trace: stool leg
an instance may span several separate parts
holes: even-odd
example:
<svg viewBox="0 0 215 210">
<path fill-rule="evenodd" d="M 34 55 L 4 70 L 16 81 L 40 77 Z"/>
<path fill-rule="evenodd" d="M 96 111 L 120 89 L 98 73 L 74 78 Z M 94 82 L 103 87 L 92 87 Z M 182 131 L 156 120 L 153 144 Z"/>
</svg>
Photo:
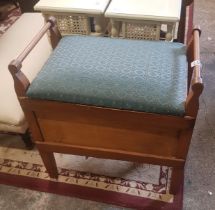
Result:
<svg viewBox="0 0 215 210">
<path fill-rule="evenodd" d="M 46 169 L 48 173 L 51 178 L 58 178 L 58 173 L 56 163 L 53 152 L 51 152 L 43 151 L 39 150 L 40 155 L 42 159 Z"/>
<path fill-rule="evenodd" d="M 170 189 L 170 194 L 172 194 L 176 195 L 178 193 L 181 186 L 181 184 L 183 184 L 184 168 L 185 167 L 173 167 L 171 182 Z"/>
</svg>

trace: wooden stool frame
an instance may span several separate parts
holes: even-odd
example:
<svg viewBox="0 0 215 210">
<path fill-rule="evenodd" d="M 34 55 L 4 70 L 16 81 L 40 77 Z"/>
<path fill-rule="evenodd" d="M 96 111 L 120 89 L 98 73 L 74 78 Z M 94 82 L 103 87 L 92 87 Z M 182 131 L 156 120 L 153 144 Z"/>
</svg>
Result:
<svg viewBox="0 0 215 210">
<path fill-rule="evenodd" d="M 14 60 L 9 64 L 9 70 L 14 80 L 15 89 L 19 100 L 29 124 L 32 137 L 38 149 L 48 173 L 53 178 L 58 178 L 58 172 L 53 152 L 62 153 L 123 160 L 168 166 L 173 167 L 170 193 L 176 194 L 182 182 L 184 167 L 192 135 L 199 106 L 199 97 L 203 90 L 203 85 L 200 73 L 200 67 L 199 62 L 193 62 L 193 67 L 191 67 L 191 61 L 200 61 L 199 44 L 200 28 L 195 28 L 187 49 L 189 87 L 185 104 L 186 115 L 182 117 L 176 116 L 171 116 L 149 113 L 114 109 L 52 101 L 31 99 L 26 96 L 26 92 L 30 84 L 29 80 L 21 71 L 22 62 L 45 33 L 49 30 L 51 35 L 51 42 L 54 49 L 61 37 L 56 25 L 54 18 L 50 18 L 46 24 L 23 52 Z"/>
</svg>

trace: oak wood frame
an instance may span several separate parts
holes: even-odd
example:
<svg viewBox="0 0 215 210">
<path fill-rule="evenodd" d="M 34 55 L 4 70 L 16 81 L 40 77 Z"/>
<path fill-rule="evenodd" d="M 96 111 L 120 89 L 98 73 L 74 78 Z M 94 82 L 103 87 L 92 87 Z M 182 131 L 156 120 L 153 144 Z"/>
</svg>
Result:
<svg viewBox="0 0 215 210">
<path fill-rule="evenodd" d="M 174 194 L 178 192 L 183 176 L 183 171 L 198 110 L 199 104 L 199 97 L 203 89 L 199 66 L 190 67 L 190 63 L 194 60 L 199 60 L 199 42 L 200 28 L 194 28 L 192 38 L 187 48 L 187 56 L 189 64 L 189 71 L 188 75 L 189 81 L 189 87 L 185 107 L 186 113 L 184 117 L 162 115 L 149 113 L 98 107 L 44 100 L 40 100 L 30 99 L 25 95 L 30 83 L 21 70 L 21 64 L 24 59 L 44 34 L 50 29 L 51 35 L 52 45 L 54 49 L 61 37 L 56 26 L 56 22 L 52 17 L 46 24 L 39 33 L 17 59 L 12 61 L 9 65 L 9 70 L 13 76 L 15 88 L 18 97 L 29 124 L 33 139 L 36 144 L 49 175 L 53 178 L 57 178 L 58 174 L 56 164 L 53 153 L 55 152 L 114 159 L 118 159 L 139 162 L 162 165 L 173 167 L 172 178 L 170 192 Z"/>
</svg>

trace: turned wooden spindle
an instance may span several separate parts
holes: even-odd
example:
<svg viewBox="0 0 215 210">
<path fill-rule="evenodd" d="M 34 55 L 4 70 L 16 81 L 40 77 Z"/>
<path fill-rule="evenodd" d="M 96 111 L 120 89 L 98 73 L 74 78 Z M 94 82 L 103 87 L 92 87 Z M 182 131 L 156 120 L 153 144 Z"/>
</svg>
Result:
<svg viewBox="0 0 215 210">
<path fill-rule="evenodd" d="M 196 118 L 197 113 L 199 108 L 199 96 L 200 96 L 202 92 L 204 87 L 201 76 L 201 71 L 200 54 L 199 39 L 201 32 L 200 28 L 198 26 L 193 28 L 193 35 L 190 42 L 189 41 L 188 50 L 188 60 L 189 64 L 188 71 L 189 71 L 188 76 L 188 82 L 189 88 L 185 106 L 186 111 L 186 115 L 189 116 Z M 194 52 L 192 53 L 190 55 L 190 52 Z"/>
</svg>

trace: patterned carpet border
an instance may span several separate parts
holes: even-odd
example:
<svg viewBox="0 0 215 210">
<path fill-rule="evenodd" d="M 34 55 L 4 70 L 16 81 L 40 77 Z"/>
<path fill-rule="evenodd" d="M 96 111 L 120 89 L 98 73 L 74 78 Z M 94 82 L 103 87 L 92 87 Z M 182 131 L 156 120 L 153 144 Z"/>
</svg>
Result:
<svg viewBox="0 0 215 210">
<path fill-rule="evenodd" d="M 173 203 L 173 196 L 168 193 L 168 183 L 170 182 L 169 177 L 171 176 L 171 172 L 170 168 L 162 166 L 160 170 L 160 176 L 158 185 L 146 183 L 139 181 L 129 180 L 118 177 L 112 177 L 85 172 L 78 171 L 59 168 L 58 170 L 59 176 L 58 180 L 50 179 L 48 175 L 44 166 L 38 164 L 12 160 L 8 159 L 0 159 L 0 172 L 9 174 L 22 176 L 36 178 L 56 182 L 79 185 L 84 187 L 88 187 L 110 191 L 124 193 L 124 194 L 147 198 L 161 201 L 169 203 Z"/>
<path fill-rule="evenodd" d="M 173 196 L 167 193 L 169 186 L 165 182 L 162 184 L 162 179 L 169 179 L 170 174 L 171 172 L 168 167 L 161 167 L 161 169 L 159 185 L 147 184 L 142 182 L 124 179 L 117 177 L 110 177 L 89 173 L 59 168 L 59 180 L 50 179 L 43 165 L 8 159 L 4 159 L 0 158 L 0 184 L 4 184 L 9 185 L 26 188 L 34 190 L 68 196 L 78 197 L 79 198 L 114 204 L 120 206 L 128 207 L 137 209 L 156 210 L 160 209 L 167 210 L 180 210 L 182 207 L 183 188 L 173 199 Z M 29 152 L 25 152 L 27 155 Z"/>
<path fill-rule="evenodd" d="M 109 162 L 104 163 L 105 160 L 90 158 L 87 159 L 80 156 L 66 156 L 56 154 L 55 158 L 59 161 L 64 161 L 63 167 L 59 168 L 59 176 L 58 180 L 50 179 L 42 162 L 39 154 L 37 150 L 28 151 L 14 147 L 10 147 L 0 146 L 0 183 L 46 192 L 70 196 L 74 196 L 86 199 L 129 207 L 140 209 L 144 209 L 147 204 L 153 209 L 161 209 L 156 207 L 165 206 L 164 210 L 169 209 L 181 209 L 182 201 L 182 191 L 176 196 L 171 195 L 168 193 L 171 174 L 171 169 L 164 166 L 157 166 L 154 172 L 154 167 L 137 165 L 133 165 L 131 169 L 128 165 L 128 170 L 135 171 L 141 171 L 142 176 L 135 175 L 136 178 L 132 179 L 133 176 L 128 176 L 127 178 L 123 178 L 119 175 L 114 176 L 105 174 L 100 170 L 91 170 L 96 172 L 90 172 L 90 168 L 85 172 L 83 167 L 79 167 L 88 164 L 92 167 L 99 166 L 100 162 L 101 162 L 108 167 Z M 144 173 L 152 176 L 155 172 L 159 174 L 152 179 L 143 179 Z M 78 162 L 78 168 L 76 164 L 75 171 L 72 166 L 74 166 L 73 161 Z M 151 170 L 152 167 L 152 174 L 147 172 Z M 111 162 L 111 164 L 116 164 L 116 162 Z M 145 171 L 141 167 L 146 168 Z M 119 164 L 124 164 L 119 161 Z M 94 163 L 98 160 L 97 164 Z M 50 189 L 49 186 L 53 186 Z"/>
</svg>

